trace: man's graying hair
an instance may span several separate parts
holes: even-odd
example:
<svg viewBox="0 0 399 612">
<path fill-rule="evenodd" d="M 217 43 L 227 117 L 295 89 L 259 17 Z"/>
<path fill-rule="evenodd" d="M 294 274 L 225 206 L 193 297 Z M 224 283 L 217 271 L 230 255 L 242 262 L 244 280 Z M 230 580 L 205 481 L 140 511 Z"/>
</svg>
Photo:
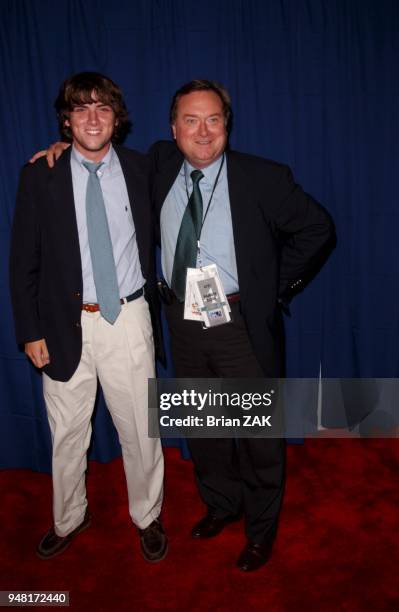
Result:
<svg viewBox="0 0 399 612">
<path fill-rule="evenodd" d="M 215 81 L 203 79 L 197 79 L 189 82 L 184 85 L 176 91 L 173 97 L 170 109 L 170 124 L 173 125 L 175 123 L 177 114 L 178 104 L 181 97 L 188 94 L 199 91 L 212 91 L 219 97 L 222 103 L 226 128 L 228 133 L 231 131 L 232 121 L 232 112 L 230 96 L 225 88 Z"/>
</svg>

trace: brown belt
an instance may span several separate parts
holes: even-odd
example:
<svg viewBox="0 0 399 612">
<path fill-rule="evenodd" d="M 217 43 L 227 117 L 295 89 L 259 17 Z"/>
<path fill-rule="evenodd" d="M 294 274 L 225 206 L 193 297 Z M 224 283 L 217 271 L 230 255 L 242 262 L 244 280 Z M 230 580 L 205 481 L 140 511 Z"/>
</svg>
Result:
<svg viewBox="0 0 399 612">
<path fill-rule="evenodd" d="M 240 294 L 238 293 L 233 293 L 235 294 L 230 294 L 226 296 L 228 301 L 230 304 L 235 303 L 240 301 Z"/>
<path fill-rule="evenodd" d="M 133 301 L 134 300 L 142 296 L 144 292 L 143 287 L 132 294 L 124 298 L 119 299 L 121 304 L 122 304 Z M 83 303 L 81 307 L 82 310 L 92 313 L 97 312 L 101 309 L 100 308 L 99 304 L 95 303 Z"/>
</svg>

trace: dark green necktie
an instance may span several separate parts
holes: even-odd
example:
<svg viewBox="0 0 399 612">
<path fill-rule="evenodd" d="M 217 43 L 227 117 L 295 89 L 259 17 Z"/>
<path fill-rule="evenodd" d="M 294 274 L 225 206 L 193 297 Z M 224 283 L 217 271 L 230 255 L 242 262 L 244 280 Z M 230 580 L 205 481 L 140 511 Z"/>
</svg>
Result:
<svg viewBox="0 0 399 612">
<path fill-rule="evenodd" d="M 203 205 L 202 198 L 199 186 L 199 182 L 204 176 L 202 172 L 198 170 L 194 170 L 191 174 L 193 185 L 193 189 L 183 216 L 177 240 L 171 282 L 172 288 L 179 301 L 183 302 L 185 295 L 186 275 L 188 267 L 195 268 L 197 260 L 197 243 L 199 239 L 201 230 L 203 213 Z"/>
</svg>

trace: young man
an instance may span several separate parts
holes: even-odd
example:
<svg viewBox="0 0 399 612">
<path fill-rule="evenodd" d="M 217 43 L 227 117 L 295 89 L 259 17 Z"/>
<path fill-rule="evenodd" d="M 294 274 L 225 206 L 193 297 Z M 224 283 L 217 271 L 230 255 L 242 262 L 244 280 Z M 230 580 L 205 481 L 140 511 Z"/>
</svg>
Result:
<svg viewBox="0 0 399 612">
<path fill-rule="evenodd" d="M 64 551 L 74 536 L 90 525 L 85 486 L 86 454 L 91 438 L 91 418 L 99 379 L 121 443 L 129 500 L 129 512 L 139 531 L 143 557 L 151 563 L 163 559 L 167 552 L 167 539 L 159 519 L 163 492 L 163 459 L 160 441 L 147 436 L 147 380 L 154 376 L 154 350 L 149 303 L 156 321 L 157 314 L 153 260 L 153 234 L 147 187 L 148 171 L 145 156 L 112 144 L 126 129 L 128 118 L 122 92 L 111 80 L 97 73 L 80 73 L 66 80 L 55 103 L 62 133 L 73 145 L 51 171 L 44 160 L 22 169 L 13 228 L 10 263 L 11 269 L 11 288 L 17 339 L 35 366 L 43 370 L 43 389 L 53 442 L 53 502 L 54 524 L 38 545 L 38 555 L 45 560 Z"/>
</svg>

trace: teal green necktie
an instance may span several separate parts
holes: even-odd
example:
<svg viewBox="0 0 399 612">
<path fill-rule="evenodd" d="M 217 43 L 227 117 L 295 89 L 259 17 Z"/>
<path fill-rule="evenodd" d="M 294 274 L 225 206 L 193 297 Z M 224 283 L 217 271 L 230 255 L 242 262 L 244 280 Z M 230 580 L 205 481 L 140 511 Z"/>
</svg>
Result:
<svg viewBox="0 0 399 612">
<path fill-rule="evenodd" d="M 113 253 L 112 243 L 108 224 L 102 191 L 97 172 L 102 163 L 92 163 L 84 160 L 83 164 L 89 172 L 86 195 L 86 209 L 87 227 L 94 281 L 96 289 L 97 299 L 102 317 L 112 324 L 116 321 L 121 309 L 117 276 Z"/>
<path fill-rule="evenodd" d="M 188 267 L 195 268 L 197 260 L 197 254 L 198 250 L 197 245 L 201 232 L 203 212 L 203 205 L 202 198 L 199 186 L 199 182 L 204 176 L 200 170 L 193 170 L 191 174 L 193 185 L 193 189 L 183 216 L 177 240 L 173 267 L 172 276 L 171 287 L 180 302 L 184 302 L 187 270 Z"/>
</svg>

